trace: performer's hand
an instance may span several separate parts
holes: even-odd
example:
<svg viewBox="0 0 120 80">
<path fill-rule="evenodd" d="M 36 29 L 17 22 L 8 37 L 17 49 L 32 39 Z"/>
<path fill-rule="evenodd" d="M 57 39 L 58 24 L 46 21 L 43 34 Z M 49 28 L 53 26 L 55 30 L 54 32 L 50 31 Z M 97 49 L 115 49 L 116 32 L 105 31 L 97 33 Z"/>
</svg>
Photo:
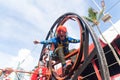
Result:
<svg viewBox="0 0 120 80">
<path fill-rule="evenodd" d="M 32 42 L 35 44 L 39 44 L 40 42 L 36 40 Z"/>
</svg>

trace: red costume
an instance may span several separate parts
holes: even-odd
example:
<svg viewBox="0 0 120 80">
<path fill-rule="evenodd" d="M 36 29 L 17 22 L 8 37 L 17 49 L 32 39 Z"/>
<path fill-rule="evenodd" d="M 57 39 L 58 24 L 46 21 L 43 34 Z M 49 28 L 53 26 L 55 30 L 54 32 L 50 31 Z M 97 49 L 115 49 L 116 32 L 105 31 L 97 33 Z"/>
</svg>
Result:
<svg viewBox="0 0 120 80">
<path fill-rule="evenodd" d="M 48 73 L 48 68 L 43 66 L 39 66 L 41 67 L 36 68 L 33 73 L 31 77 L 31 80 L 47 80 L 46 74 Z"/>
</svg>

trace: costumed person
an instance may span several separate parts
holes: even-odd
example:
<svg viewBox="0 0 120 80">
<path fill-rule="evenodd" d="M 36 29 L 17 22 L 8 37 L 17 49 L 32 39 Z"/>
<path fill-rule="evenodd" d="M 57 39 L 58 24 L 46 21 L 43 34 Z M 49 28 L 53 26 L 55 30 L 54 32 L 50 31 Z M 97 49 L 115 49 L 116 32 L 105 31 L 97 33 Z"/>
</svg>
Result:
<svg viewBox="0 0 120 80">
<path fill-rule="evenodd" d="M 31 80 L 48 80 L 48 77 L 50 74 L 48 69 L 42 61 L 40 61 L 38 68 L 37 66 L 33 73 L 31 77 Z"/>
<path fill-rule="evenodd" d="M 45 45 L 49 44 L 53 44 L 55 49 L 54 50 L 52 54 L 49 55 L 52 56 L 54 58 L 52 55 L 56 55 L 55 58 L 55 59 L 59 59 L 61 61 L 63 69 L 65 69 L 67 67 L 64 57 L 65 56 L 69 53 L 69 48 L 68 50 L 69 46 L 69 43 L 78 43 L 81 41 L 79 39 L 75 39 L 71 37 L 70 38 L 67 34 L 67 28 L 65 26 L 61 25 L 57 27 L 59 28 L 56 29 L 56 36 L 48 40 L 40 41 L 36 40 L 35 39 L 34 44 L 47 44 Z"/>
<path fill-rule="evenodd" d="M 45 66 L 47 66 L 48 68 L 49 64 L 49 50 L 50 49 L 46 48 L 44 49 L 42 55 L 43 53 L 42 60 L 44 62 Z"/>
</svg>

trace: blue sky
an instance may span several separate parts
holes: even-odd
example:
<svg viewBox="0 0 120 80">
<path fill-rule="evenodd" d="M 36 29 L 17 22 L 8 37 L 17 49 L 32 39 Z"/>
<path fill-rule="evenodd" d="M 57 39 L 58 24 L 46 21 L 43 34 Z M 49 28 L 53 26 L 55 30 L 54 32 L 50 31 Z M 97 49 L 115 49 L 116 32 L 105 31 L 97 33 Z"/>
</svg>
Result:
<svg viewBox="0 0 120 80">
<path fill-rule="evenodd" d="M 79 14 L 80 16 L 84 16 L 87 15 L 87 10 L 90 6 L 94 8 L 95 9 L 99 10 L 92 1 L 93 0 L 50 0 L 52 1 L 44 0 L 0 0 L 0 68 L 11 67 L 15 68 L 16 66 L 17 68 L 17 63 L 23 61 L 21 60 L 25 59 L 25 62 L 22 64 L 21 65 L 25 70 L 29 70 L 33 68 L 37 63 L 39 59 L 40 52 L 42 47 L 42 45 L 34 45 L 33 42 L 35 40 L 44 40 L 48 32 L 48 31 L 57 18 L 64 14 L 65 13 L 69 12 L 73 12 Z M 120 2 L 117 2 L 120 0 L 105 0 L 106 7 L 105 11 L 110 13 L 112 15 L 112 19 L 113 23 L 117 22 L 120 18 L 120 12 L 119 10 L 120 6 Z M 100 27 L 102 31 L 104 31 L 112 24 L 108 23 L 104 23 L 101 21 Z M 101 0 L 95 0 L 98 5 L 100 6 L 100 4 Z M 73 34 L 75 32 L 73 28 L 70 28 L 70 30 Z M 75 34 L 74 34 L 72 35 L 77 35 Z"/>
</svg>

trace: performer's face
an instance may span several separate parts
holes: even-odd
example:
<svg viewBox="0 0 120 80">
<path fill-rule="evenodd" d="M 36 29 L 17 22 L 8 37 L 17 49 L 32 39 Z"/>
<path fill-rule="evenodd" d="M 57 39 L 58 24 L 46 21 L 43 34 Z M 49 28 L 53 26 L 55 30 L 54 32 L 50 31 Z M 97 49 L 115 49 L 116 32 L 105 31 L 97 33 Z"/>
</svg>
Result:
<svg viewBox="0 0 120 80">
<path fill-rule="evenodd" d="M 58 33 L 58 38 L 59 36 L 60 40 L 64 40 L 66 37 L 66 32 L 60 30 Z"/>
</svg>

